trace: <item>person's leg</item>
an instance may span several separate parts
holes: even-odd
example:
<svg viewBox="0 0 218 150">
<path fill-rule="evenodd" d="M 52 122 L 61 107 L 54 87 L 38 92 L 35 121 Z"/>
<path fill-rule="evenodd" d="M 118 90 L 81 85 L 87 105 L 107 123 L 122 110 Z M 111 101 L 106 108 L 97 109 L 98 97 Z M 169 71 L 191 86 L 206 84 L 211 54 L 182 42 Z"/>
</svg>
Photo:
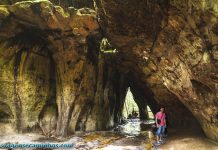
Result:
<svg viewBox="0 0 218 150">
<path fill-rule="evenodd" d="M 165 130 L 165 126 L 161 126 L 160 141 L 162 141 L 164 136 Z"/>
<path fill-rule="evenodd" d="M 156 132 L 157 140 L 158 143 L 160 139 L 161 129 L 161 125 L 160 128 L 159 126 Z"/>
<path fill-rule="evenodd" d="M 158 127 L 160 128 L 159 135 L 159 141 L 163 141 L 162 140 L 163 133 L 162 135 L 163 131 L 163 126 Z"/>
<path fill-rule="evenodd" d="M 159 141 L 162 141 L 162 127 L 161 127 L 159 139 Z"/>
<path fill-rule="evenodd" d="M 159 141 L 159 135 L 156 135 L 156 139 L 158 143 Z"/>
</svg>

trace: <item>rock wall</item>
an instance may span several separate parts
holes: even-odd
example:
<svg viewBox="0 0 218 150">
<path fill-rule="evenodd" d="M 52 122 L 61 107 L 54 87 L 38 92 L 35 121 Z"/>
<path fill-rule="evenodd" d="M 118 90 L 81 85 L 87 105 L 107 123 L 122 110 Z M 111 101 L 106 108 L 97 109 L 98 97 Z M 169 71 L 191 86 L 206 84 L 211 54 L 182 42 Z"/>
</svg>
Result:
<svg viewBox="0 0 218 150">
<path fill-rule="evenodd" d="M 59 6 L 55 6 L 48 1 L 43 1 L 25 2 L 20 2 L 13 5 L 4 5 L 0 6 L 0 50 L 1 58 L 0 101 L 4 107 L 0 109 L 0 115 L 2 115 L 6 123 L 18 132 L 33 132 L 39 129 L 47 136 L 56 135 L 64 136 L 73 133 L 77 130 L 88 131 L 94 130 L 107 129 L 113 126 L 115 117 L 118 121 L 122 114 L 118 115 L 118 101 L 124 97 L 117 91 L 122 92 L 126 90 L 123 83 L 118 79 L 123 78 L 116 68 L 116 64 L 112 55 L 104 55 L 104 52 L 100 51 L 100 43 L 102 38 L 97 21 L 95 12 L 90 9 L 80 9 L 70 8 L 66 11 Z M 120 88 L 116 85 L 119 83 Z"/>
<path fill-rule="evenodd" d="M 90 8 L 94 8 L 94 1 L 90 0 L 48 0 L 51 2 L 55 5 L 62 6 L 60 7 L 66 8 L 70 7 L 81 8 L 85 7 Z M 0 5 L 10 5 L 14 4 L 18 2 L 27 1 L 34 1 L 32 0 L 1 0 L 0 3 Z M 38 0 L 34 0 L 36 1 Z"/>
<path fill-rule="evenodd" d="M 122 66 L 126 66 L 126 70 L 133 73 L 139 85 L 143 89 L 149 88 L 153 93 L 155 99 L 160 104 L 166 106 L 167 110 L 170 110 L 169 120 L 173 120 L 174 115 L 178 118 L 187 118 L 187 120 L 194 120 L 192 116 L 196 117 L 207 136 L 214 140 L 218 140 L 218 94 L 218 82 L 217 78 L 218 74 L 217 57 L 218 36 L 217 32 L 218 14 L 217 10 L 218 0 L 202 1 L 188 0 L 184 1 L 180 0 L 157 1 L 151 0 L 147 0 L 143 1 L 139 0 L 131 1 L 113 0 L 109 1 L 105 0 L 99 1 L 95 0 L 98 6 L 98 11 L 100 18 L 100 24 L 109 40 L 119 51 L 122 61 Z M 183 115 L 191 111 L 191 115 Z"/>
<path fill-rule="evenodd" d="M 127 88 L 130 87 L 140 109 L 141 118 L 146 119 L 145 105 L 149 105 L 154 114 L 162 104 L 166 107 L 169 123 L 173 127 L 196 126 L 200 124 L 206 135 L 212 139 L 218 140 L 218 105 L 217 101 L 218 95 L 218 61 L 217 6 L 217 0 L 200 1 L 190 0 L 183 1 L 179 0 L 162 0 L 158 1 L 150 0 L 143 1 L 139 0 L 130 1 L 116 0 L 108 0 L 95 1 L 97 13 L 89 8 L 78 9 L 71 7 L 64 9 L 45 0 L 37 0 L 14 3 L 14 1 L 4 1 L 4 4 L 14 4 L 12 5 L 0 5 L 0 105 L 1 127 L 9 126 L 17 132 L 33 132 L 40 129 L 46 136 L 64 136 L 68 134 L 72 134 L 77 130 L 88 131 L 108 129 L 120 121 Z M 72 3 L 62 1 L 59 5 L 56 0 L 51 2 L 64 7 L 72 6 L 81 7 L 85 6 L 93 7 L 91 2 L 79 1 Z M 103 38 L 107 38 L 112 46 L 109 51 L 102 50 L 100 44 Z M 181 117 L 183 121 L 176 121 Z"/>
</svg>

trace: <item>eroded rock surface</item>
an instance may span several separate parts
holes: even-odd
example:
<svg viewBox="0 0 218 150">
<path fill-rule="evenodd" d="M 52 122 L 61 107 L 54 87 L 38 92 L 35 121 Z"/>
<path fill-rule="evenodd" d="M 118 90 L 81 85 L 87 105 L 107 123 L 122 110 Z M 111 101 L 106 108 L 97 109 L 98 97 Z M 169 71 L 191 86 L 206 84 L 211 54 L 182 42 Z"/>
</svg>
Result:
<svg viewBox="0 0 218 150">
<path fill-rule="evenodd" d="M 187 122 L 188 127 L 192 117 L 190 117 L 189 111 L 196 117 L 207 136 L 218 141 L 218 94 L 218 82 L 217 78 L 218 74 L 217 57 L 218 36 L 217 34 L 218 12 L 217 8 L 218 4 L 218 0 L 202 1 L 189 0 L 185 1 L 178 0 L 160 1 L 147 0 L 145 1 L 137 0 L 133 1 L 111 0 L 98 1 L 98 10 L 102 19 L 100 23 L 111 43 L 120 51 L 122 58 L 126 60 L 123 64 L 135 76 L 135 80 L 138 80 L 137 86 L 146 92 L 147 87 L 152 90 L 155 100 L 160 104 L 165 106 L 169 114 L 169 121 L 177 120 L 182 118 L 183 121 L 179 123 L 180 125 Z M 184 106 L 189 109 L 187 111 Z"/>
<path fill-rule="evenodd" d="M 88 131 L 108 129 L 121 121 L 122 112 L 127 88 L 130 87 L 140 111 L 140 117 L 146 120 L 146 106 L 149 105 L 154 114 L 161 105 L 166 107 L 170 127 L 197 127 L 199 122 L 207 136 L 218 141 L 218 35 L 218 0 L 201 1 L 189 0 L 184 1 L 178 0 L 162 0 L 158 1 L 150 0 L 143 1 L 139 0 L 130 1 L 116 0 L 107 0 L 95 1 L 97 13 L 93 10 L 87 8 L 77 9 L 71 7 L 64 9 L 46 0 L 20 2 L 10 5 L 0 5 L 0 83 L 0 109 L 1 123 L 8 127 L 20 132 L 41 130 L 46 136 L 71 134 L 77 130 Z M 87 6 L 93 8 L 94 3 L 83 1 L 72 4 L 61 0 L 62 7 L 73 6 L 80 7 Z M 101 49 L 100 43 L 105 36 L 111 44 L 109 49 L 114 49 L 107 52 Z"/>
<path fill-rule="evenodd" d="M 119 88 L 116 84 L 121 82 L 122 75 L 117 72 L 112 60 L 106 61 L 107 57 L 99 51 L 101 38 L 95 12 L 88 8 L 80 9 L 70 8 L 66 11 L 58 6 L 54 6 L 50 1 L 41 1 L 34 1 L 20 2 L 13 5 L 4 6 L 0 6 L 0 24 L 1 56 L 1 80 L 0 101 L 4 107 L 0 109 L 4 120 L 12 126 L 17 132 L 34 131 L 40 127 L 45 135 L 49 136 L 54 135 L 65 135 L 73 133 L 76 130 L 95 130 L 106 129 L 113 126 L 115 113 L 118 109 L 115 110 L 116 102 L 120 97 L 118 91 L 114 91 Z M 120 84 L 121 89 L 124 84 Z"/>
</svg>

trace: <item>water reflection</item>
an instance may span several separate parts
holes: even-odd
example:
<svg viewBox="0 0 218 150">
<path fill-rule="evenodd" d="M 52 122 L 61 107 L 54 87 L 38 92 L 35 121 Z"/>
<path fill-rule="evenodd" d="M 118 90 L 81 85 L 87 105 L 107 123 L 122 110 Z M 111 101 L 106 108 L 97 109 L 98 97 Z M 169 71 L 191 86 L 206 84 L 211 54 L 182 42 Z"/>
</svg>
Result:
<svg viewBox="0 0 218 150">
<path fill-rule="evenodd" d="M 127 119 L 125 124 L 120 125 L 116 126 L 118 127 L 114 130 L 117 131 L 123 135 L 127 137 L 136 137 L 146 133 L 148 131 L 152 129 L 152 125 L 154 124 L 154 120 L 139 121 L 141 120 L 137 118 L 138 119 Z"/>
</svg>

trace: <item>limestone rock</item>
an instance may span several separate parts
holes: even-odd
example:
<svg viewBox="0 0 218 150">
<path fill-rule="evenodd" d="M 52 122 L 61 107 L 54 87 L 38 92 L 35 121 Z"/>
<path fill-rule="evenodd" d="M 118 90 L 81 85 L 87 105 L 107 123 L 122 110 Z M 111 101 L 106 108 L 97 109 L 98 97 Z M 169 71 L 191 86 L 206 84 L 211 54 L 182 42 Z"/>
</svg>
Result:
<svg viewBox="0 0 218 150">
<path fill-rule="evenodd" d="M 6 112 L 5 110 L 1 109 L 3 112 L 9 114 L 11 122 L 18 131 L 24 131 L 37 125 L 39 121 L 39 115 L 43 117 L 40 124 L 48 130 L 54 129 L 55 116 L 52 117 L 52 114 L 48 113 L 50 105 L 58 105 L 58 110 L 54 110 L 54 114 L 59 113 L 59 118 L 66 113 L 67 116 L 63 116 L 66 120 L 65 125 L 69 120 L 70 112 L 73 106 L 69 104 L 74 103 L 75 97 L 71 95 L 77 95 L 75 90 L 77 90 L 83 78 L 83 74 L 84 64 L 92 66 L 91 62 L 86 59 L 88 46 L 86 39 L 90 34 L 92 32 L 98 29 L 97 23 L 95 20 L 95 14 L 90 14 L 88 10 L 81 15 L 81 10 L 75 10 L 75 14 L 70 14 L 70 12 L 65 12 L 61 7 L 55 7 L 48 1 L 37 1 L 33 2 L 30 1 L 26 2 L 20 2 L 10 6 L 1 6 L 1 28 L 0 34 L 1 44 L 1 94 L 1 101 L 5 106 L 9 107 L 11 111 Z M 50 117 L 53 123 L 52 127 L 46 127 Z M 62 124 L 63 120 L 59 119 L 58 126 L 61 124 L 61 129 L 65 130 Z M 78 32 L 75 36 L 72 31 L 76 28 L 78 28 Z M 59 102 L 64 99 L 64 102 Z M 84 100 L 87 98 L 80 98 Z M 88 80 L 92 80 L 90 77 Z M 7 21 L 2 21 L 7 19 Z"/>
<path fill-rule="evenodd" d="M 89 131 L 107 129 L 113 126 L 116 120 L 120 120 L 122 103 L 117 102 L 124 101 L 125 95 L 126 86 L 123 80 L 119 81 L 123 76 L 118 72 L 113 56 L 105 56 L 100 49 L 100 44 L 102 37 L 97 20 L 95 11 L 87 8 L 77 9 L 71 7 L 65 10 L 59 6 L 54 6 L 51 2 L 44 0 L 38 1 L 24 1 L 6 6 L 2 5 L 0 11 L 1 16 L 0 21 L 0 38 L 1 44 L 0 52 L 1 71 L 0 102 L 10 108 L 10 112 L 0 108 L 0 112 L 14 129 L 18 132 L 34 132 L 40 127 L 43 133 L 48 136 L 64 136 L 69 134 L 73 134 L 76 130 L 83 131 Z"/>
<path fill-rule="evenodd" d="M 99 1 L 95 0 L 98 5 L 98 11 L 100 18 L 100 23 L 108 38 L 112 45 L 118 49 L 121 57 L 128 60 L 128 64 L 123 61 L 121 66 L 126 66 L 124 70 L 128 70 L 134 76 L 133 80 L 137 84 L 134 86 L 141 89 L 146 94 L 149 88 L 152 91 L 147 100 L 153 99 L 157 104 L 166 106 L 169 118 L 169 123 L 179 127 L 186 122 L 188 127 L 196 117 L 206 135 L 212 139 L 218 140 L 218 120 L 217 116 L 218 112 L 218 106 L 217 72 L 218 72 L 216 56 L 216 49 L 218 42 L 218 36 L 216 32 L 218 19 L 218 14 L 217 10 L 218 0 L 201 1 L 189 0 L 183 1 L 179 0 L 159 1 L 148 0 L 144 1 L 139 0 L 131 1 L 114 0 L 108 1 L 107 0 Z M 188 121 L 178 122 L 176 123 L 172 120 L 178 120 L 179 117 Z"/>
<path fill-rule="evenodd" d="M 207 136 L 218 141 L 218 100 L 218 73 L 217 48 L 218 42 L 217 27 L 218 21 L 217 0 L 204 0 L 200 1 L 192 0 L 171 0 L 167 1 L 141 0 L 128 1 L 118 0 L 95 0 L 97 13 L 93 10 L 88 8 L 76 9 L 85 6 L 93 7 L 90 1 L 76 1 L 72 4 L 62 0 L 60 5 L 56 1 L 38 0 L 36 1 L 23 1 L 0 6 L 0 104 L 5 107 L 0 107 L 1 124 L 19 132 L 24 131 L 32 132 L 40 126 L 45 135 L 64 136 L 68 134 L 73 134 L 76 130 L 81 131 L 106 130 L 120 122 L 127 88 L 130 87 L 140 111 L 140 117 L 146 120 L 145 107 L 149 106 L 154 114 L 161 105 L 166 107 L 170 127 L 191 127 L 196 128 L 201 126 Z M 108 41 L 110 50 L 106 51 L 101 49 L 100 42 L 106 37 Z M 77 7 L 65 7 L 77 5 Z M 182 117 L 182 121 L 177 120 Z M 63 6 L 63 8 L 54 4 Z"/>
</svg>

